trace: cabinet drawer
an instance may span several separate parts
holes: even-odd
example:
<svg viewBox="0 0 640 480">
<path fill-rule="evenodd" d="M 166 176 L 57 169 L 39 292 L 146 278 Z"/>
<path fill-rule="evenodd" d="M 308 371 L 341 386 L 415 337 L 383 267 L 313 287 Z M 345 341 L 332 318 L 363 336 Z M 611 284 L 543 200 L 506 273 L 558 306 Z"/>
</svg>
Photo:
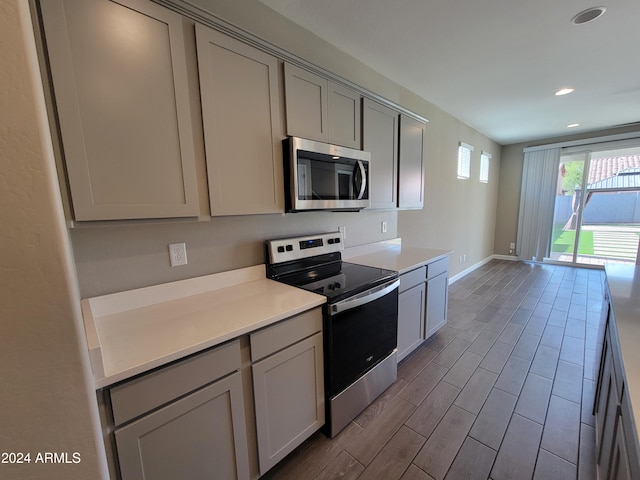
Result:
<svg viewBox="0 0 640 480">
<path fill-rule="evenodd" d="M 250 334 L 251 355 L 253 363 L 316 333 L 322 330 L 322 313 L 320 308 L 316 308 L 274 325 L 263 329 L 255 333 Z"/>
<path fill-rule="evenodd" d="M 239 369 L 241 362 L 239 341 L 237 340 L 179 362 L 110 389 L 110 394 L 115 425 L 117 426 L 224 376 Z"/>
<path fill-rule="evenodd" d="M 449 260 L 448 257 L 445 257 L 429 264 L 426 268 L 427 268 L 427 274 L 425 278 L 430 279 L 448 271 Z"/>
<path fill-rule="evenodd" d="M 399 293 L 407 290 L 419 284 L 424 282 L 426 277 L 427 271 L 427 267 L 423 266 L 416 269 L 400 275 L 400 282 Z"/>
</svg>

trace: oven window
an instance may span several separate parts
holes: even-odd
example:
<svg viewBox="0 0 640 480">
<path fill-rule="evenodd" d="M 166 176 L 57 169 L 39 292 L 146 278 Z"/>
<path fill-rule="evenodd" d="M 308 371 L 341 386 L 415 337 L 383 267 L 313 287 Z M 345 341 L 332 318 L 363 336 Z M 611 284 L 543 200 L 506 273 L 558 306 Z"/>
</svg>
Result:
<svg viewBox="0 0 640 480">
<path fill-rule="evenodd" d="M 361 306 L 327 318 L 325 328 L 326 355 L 325 360 L 327 369 L 326 388 L 330 397 L 339 393 L 389 355 L 397 347 L 397 332 L 398 294 L 397 289 L 379 299 Z"/>
</svg>

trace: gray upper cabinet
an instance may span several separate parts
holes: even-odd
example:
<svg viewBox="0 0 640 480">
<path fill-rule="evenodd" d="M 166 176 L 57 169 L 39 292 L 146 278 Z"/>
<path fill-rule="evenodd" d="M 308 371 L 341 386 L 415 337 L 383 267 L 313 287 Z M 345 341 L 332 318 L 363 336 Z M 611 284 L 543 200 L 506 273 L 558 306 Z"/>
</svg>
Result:
<svg viewBox="0 0 640 480">
<path fill-rule="evenodd" d="M 278 60 L 273 56 L 197 23 L 196 32 L 206 158 L 211 210 L 212 215 L 229 215 L 275 213 L 284 212 L 284 197 L 282 155 L 282 140 L 285 136 L 282 115 L 281 85 Z"/>
<path fill-rule="evenodd" d="M 397 191 L 398 183 L 397 178 L 398 156 L 398 128 L 399 112 L 365 97 L 363 101 L 362 130 L 363 150 L 371 152 L 370 183 L 371 208 L 397 208 Z"/>
<path fill-rule="evenodd" d="M 328 82 L 329 143 L 357 149 L 361 149 L 361 97 L 359 93 L 332 82 Z"/>
<path fill-rule="evenodd" d="M 198 216 L 199 212 L 182 18 L 177 14 L 150 2 L 134 0 L 117 2 L 106 0 L 46 0 L 41 6 L 63 148 L 75 220 L 94 220 Z"/>
<path fill-rule="evenodd" d="M 424 152 L 426 124 L 401 113 L 400 117 L 399 152 L 399 199 L 398 208 L 415 209 L 422 208 L 424 203 Z"/>
<path fill-rule="evenodd" d="M 361 149 L 361 129 L 360 94 L 320 76 L 291 64 L 285 63 L 284 69 L 285 75 L 285 86 L 287 134 L 318 141 L 325 142 L 357 149 Z"/>
<path fill-rule="evenodd" d="M 285 87 L 287 135 L 296 136 L 313 140 L 328 142 L 328 80 L 291 64 L 284 63 Z"/>
</svg>

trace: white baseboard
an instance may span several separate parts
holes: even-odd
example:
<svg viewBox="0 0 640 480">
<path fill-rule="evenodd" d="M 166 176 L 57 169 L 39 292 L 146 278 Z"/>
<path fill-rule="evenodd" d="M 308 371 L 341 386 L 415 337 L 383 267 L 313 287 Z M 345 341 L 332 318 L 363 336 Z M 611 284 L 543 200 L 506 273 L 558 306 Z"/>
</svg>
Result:
<svg viewBox="0 0 640 480">
<path fill-rule="evenodd" d="M 470 273 L 492 260 L 496 259 L 500 260 L 519 261 L 519 258 L 516 256 L 494 254 L 490 256 L 459 273 L 449 278 L 449 285 L 459 280 Z"/>
<path fill-rule="evenodd" d="M 519 257 L 518 257 L 514 255 L 506 255 L 494 254 L 490 257 L 493 259 L 505 260 L 512 261 L 520 261 Z"/>
</svg>

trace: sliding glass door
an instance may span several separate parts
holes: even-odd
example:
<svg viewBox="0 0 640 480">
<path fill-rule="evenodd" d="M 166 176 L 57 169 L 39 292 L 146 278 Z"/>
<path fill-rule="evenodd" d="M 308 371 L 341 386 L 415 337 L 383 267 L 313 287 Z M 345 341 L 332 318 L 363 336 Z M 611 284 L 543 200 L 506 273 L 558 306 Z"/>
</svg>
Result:
<svg viewBox="0 0 640 480">
<path fill-rule="evenodd" d="M 640 146 L 630 147 L 626 146 L 617 148 L 583 149 L 564 149 L 560 161 L 554 214 L 550 256 L 551 260 L 581 264 L 603 265 L 607 263 L 636 263 L 640 236 Z"/>
</svg>

